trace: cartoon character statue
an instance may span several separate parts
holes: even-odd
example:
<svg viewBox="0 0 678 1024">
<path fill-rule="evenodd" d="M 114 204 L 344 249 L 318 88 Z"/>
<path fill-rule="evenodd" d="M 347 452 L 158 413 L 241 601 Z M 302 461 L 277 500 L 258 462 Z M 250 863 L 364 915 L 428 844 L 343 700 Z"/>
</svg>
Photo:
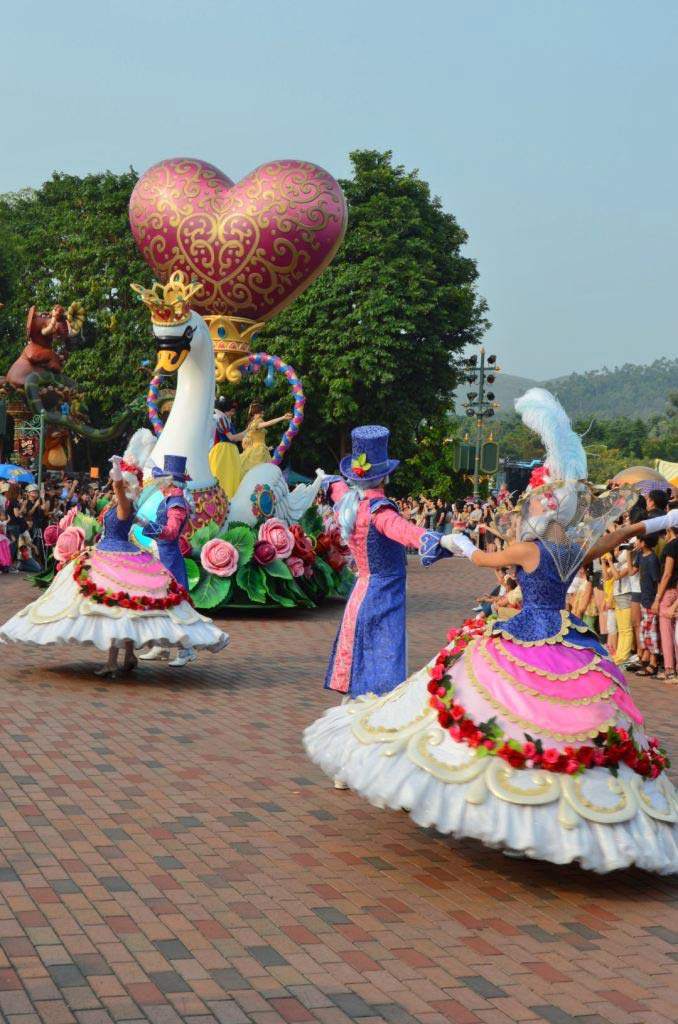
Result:
<svg viewBox="0 0 678 1024">
<path fill-rule="evenodd" d="M 63 306 L 57 304 L 49 311 L 36 311 L 36 307 L 32 306 L 28 314 L 26 329 L 26 344 L 24 350 L 8 371 L 7 382 L 15 388 L 23 388 L 28 377 L 33 373 L 46 370 L 56 373 L 61 373 L 66 356 L 67 341 L 80 334 L 86 313 L 81 303 L 72 303 L 66 311 Z"/>
</svg>

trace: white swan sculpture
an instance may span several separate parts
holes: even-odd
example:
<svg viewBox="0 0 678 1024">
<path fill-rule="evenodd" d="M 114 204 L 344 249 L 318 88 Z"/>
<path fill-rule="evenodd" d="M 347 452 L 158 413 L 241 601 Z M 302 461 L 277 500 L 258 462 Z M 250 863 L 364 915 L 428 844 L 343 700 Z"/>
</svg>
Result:
<svg viewBox="0 0 678 1024">
<path fill-rule="evenodd" d="M 181 272 L 175 272 L 164 287 L 156 283 L 153 289 L 132 286 L 151 310 L 154 336 L 157 352 L 156 373 L 177 375 L 176 393 L 170 414 L 159 438 L 154 444 L 145 467 L 149 474 L 153 466 L 162 467 L 166 454 L 186 456 L 189 488 L 195 509 L 192 518 L 192 531 L 213 521 L 221 526 L 227 520 L 255 525 L 262 518 L 278 517 L 288 525 L 299 520 L 312 504 L 320 488 L 321 476 L 309 485 L 301 485 L 290 490 L 279 467 L 268 463 L 256 466 L 245 475 L 228 511 L 228 499 L 212 474 L 208 457 L 213 435 L 213 413 L 216 390 L 214 349 L 209 329 L 202 316 L 190 309 L 189 302 L 196 289 Z"/>
</svg>

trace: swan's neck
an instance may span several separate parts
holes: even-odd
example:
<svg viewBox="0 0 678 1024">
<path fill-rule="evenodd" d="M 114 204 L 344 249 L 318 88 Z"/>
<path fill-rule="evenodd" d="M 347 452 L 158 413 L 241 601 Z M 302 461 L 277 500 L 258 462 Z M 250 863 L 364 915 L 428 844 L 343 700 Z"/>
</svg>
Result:
<svg viewBox="0 0 678 1024">
<path fill-rule="evenodd" d="M 209 465 L 208 457 L 213 429 L 213 413 L 215 394 L 215 378 L 213 349 L 207 328 L 204 326 L 178 372 L 176 394 L 171 411 L 160 438 L 153 451 L 153 462 L 161 468 L 165 455 L 182 455 L 187 457 L 187 470 L 193 487 L 199 488 L 212 486 L 215 481 Z"/>
</svg>

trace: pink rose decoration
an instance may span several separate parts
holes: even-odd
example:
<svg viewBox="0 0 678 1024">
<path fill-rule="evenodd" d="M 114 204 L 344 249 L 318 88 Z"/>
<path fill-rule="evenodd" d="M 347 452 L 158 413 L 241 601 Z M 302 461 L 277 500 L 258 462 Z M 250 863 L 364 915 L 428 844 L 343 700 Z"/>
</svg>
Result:
<svg viewBox="0 0 678 1024">
<path fill-rule="evenodd" d="M 60 532 L 58 525 L 52 524 L 45 528 L 43 535 L 43 541 L 46 547 L 50 547 L 54 546 L 58 539 Z"/>
<path fill-rule="evenodd" d="M 72 526 L 74 520 L 78 512 L 77 506 L 73 506 L 68 512 L 68 513 L 59 520 L 58 528 L 62 531 L 64 531 Z"/>
<path fill-rule="evenodd" d="M 287 559 L 287 565 L 294 577 L 299 577 L 304 575 L 304 563 L 298 556 L 292 556 Z"/>
<path fill-rule="evenodd" d="M 260 527 L 258 537 L 259 541 L 268 542 L 274 547 L 278 558 L 285 559 L 292 553 L 295 541 L 292 533 L 280 519 L 273 517 L 263 523 Z"/>
<path fill-rule="evenodd" d="M 60 562 L 66 562 L 84 548 L 85 544 L 85 534 L 84 530 L 78 527 L 69 526 L 60 534 L 54 547 L 54 552 L 56 560 Z"/>
<path fill-rule="evenodd" d="M 269 542 L 260 540 L 255 543 L 254 550 L 254 558 L 257 563 L 261 565 L 269 564 L 277 558 L 277 553 L 275 547 Z"/>
<path fill-rule="evenodd" d="M 229 542 L 216 538 L 207 542 L 202 549 L 200 558 L 203 568 L 210 573 L 222 577 L 230 577 L 236 572 L 239 560 L 238 550 Z"/>
</svg>

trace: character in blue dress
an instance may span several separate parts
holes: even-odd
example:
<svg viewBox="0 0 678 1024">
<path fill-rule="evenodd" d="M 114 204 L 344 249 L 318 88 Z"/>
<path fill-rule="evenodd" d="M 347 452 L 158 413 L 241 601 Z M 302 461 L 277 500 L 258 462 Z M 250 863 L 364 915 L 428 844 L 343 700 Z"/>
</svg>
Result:
<svg viewBox="0 0 678 1024">
<path fill-rule="evenodd" d="M 191 508 L 184 494 L 187 458 L 183 456 L 165 455 L 163 469 L 153 467 L 152 477 L 160 483 L 163 499 L 158 507 L 153 522 L 141 516 L 136 517 L 143 527 L 143 534 L 156 541 L 158 558 L 179 584 L 188 590 L 187 571 L 179 540 L 189 524 Z M 191 647 L 180 648 L 177 656 L 169 663 L 173 667 L 182 667 L 196 658 L 195 650 Z M 145 660 L 156 660 L 167 656 L 165 650 L 157 647 L 140 656 Z"/>
</svg>

